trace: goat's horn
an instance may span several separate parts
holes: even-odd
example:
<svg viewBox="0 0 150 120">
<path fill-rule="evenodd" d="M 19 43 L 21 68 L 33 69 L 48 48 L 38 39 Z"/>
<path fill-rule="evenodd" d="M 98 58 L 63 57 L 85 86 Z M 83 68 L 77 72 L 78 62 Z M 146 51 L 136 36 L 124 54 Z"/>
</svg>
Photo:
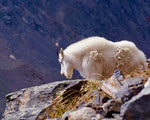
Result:
<svg viewBox="0 0 150 120">
<path fill-rule="evenodd" d="M 59 60 L 59 48 L 57 48 L 57 56 Z"/>
</svg>

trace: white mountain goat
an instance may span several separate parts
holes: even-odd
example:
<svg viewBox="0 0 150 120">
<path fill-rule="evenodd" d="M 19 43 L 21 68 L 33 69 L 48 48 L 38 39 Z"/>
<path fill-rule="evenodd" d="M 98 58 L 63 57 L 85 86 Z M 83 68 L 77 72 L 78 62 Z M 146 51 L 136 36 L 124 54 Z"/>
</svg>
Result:
<svg viewBox="0 0 150 120">
<path fill-rule="evenodd" d="M 71 79 L 73 74 L 73 69 L 76 69 L 80 73 L 83 78 L 92 79 L 102 80 L 102 79 L 110 77 L 116 69 L 119 69 L 123 74 L 127 74 L 133 71 L 140 71 L 145 69 L 146 67 L 146 58 L 143 52 L 138 49 L 135 45 L 134 43 L 127 41 L 114 42 L 106 40 L 105 38 L 99 37 L 89 37 L 73 44 L 72 44 L 63 51 L 62 47 L 58 56 L 59 57 L 58 59 L 61 65 L 61 74 L 65 76 L 69 79 Z"/>
</svg>

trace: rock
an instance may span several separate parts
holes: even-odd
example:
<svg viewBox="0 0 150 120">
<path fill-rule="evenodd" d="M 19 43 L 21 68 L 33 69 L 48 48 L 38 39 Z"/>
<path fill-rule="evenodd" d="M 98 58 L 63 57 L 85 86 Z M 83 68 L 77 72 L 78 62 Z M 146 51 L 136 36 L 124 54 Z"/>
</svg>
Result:
<svg viewBox="0 0 150 120">
<path fill-rule="evenodd" d="M 77 94 L 80 94 L 80 89 L 81 89 L 81 87 L 87 82 L 86 80 L 81 80 L 78 83 L 71 84 L 69 86 L 65 88 L 65 91 L 64 91 L 62 96 L 63 97 L 63 100 L 62 101 L 64 101 L 67 99 L 71 96 L 71 97 L 76 96 Z M 69 95 L 69 96 L 68 95 Z M 68 97 L 67 96 L 68 96 Z"/>
<path fill-rule="evenodd" d="M 100 97 L 100 94 L 98 90 L 96 90 L 91 94 L 96 97 L 95 98 L 94 100 L 86 104 L 83 100 L 78 106 L 75 107 L 78 109 L 65 112 L 66 113 L 62 116 L 62 120 L 98 120 L 105 118 L 105 120 L 110 118 L 113 120 L 113 118 L 118 120 L 125 119 L 136 119 L 136 120 L 140 119 L 140 118 L 145 120 L 149 118 L 150 116 L 149 114 L 150 110 L 150 87 L 148 87 L 149 83 L 149 79 L 145 84 L 145 89 L 143 83 L 143 79 L 145 82 L 146 78 L 123 79 L 123 76 L 118 72 L 120 71 L 115 71 L 115 72 L 111 78 L 107 81 L 104 83 L 116 88 L 116 93 L 115 91 L 113 97 L 115 98 L 111 99 L 108 97 Z M 51 117 L 46 116 L 50 113 L 42 112 L 51 105 L 52 98 L 56 96 L 56 94 L 61 93 L 60 91 L 64 91 L 62 95 L 62 101 L 69 98 L 68 94 L 72 96 L 74 96 L 78 94 L 80 94 L 80 90 L 82 87 L 82 85 L 85 85 L 87 81 L 85 80 L 70 80 L 68 81 L 56 82 L 39 86 L 23 89 L 19 91 L 12 93 L 11 93 L 6 96 L 7 100 L 6 108 L 3 119 L 2 120 L 26 119 L 29 120 L 60 120 L 59 118 L 55 118 L 51 119 Z M 120 105 L 121 107 L 121 116 L 119 115 L 120 109 Z M 75 92 L 73 91 L 76 90 Z M 106 117 L 111 117 L 109 118 Z"/>
<path fill-rule="evenodd" d="M 121 98 L 125 96 L 129 96 L 129 94 L 132 95 L 130 94 L 137 91 L 135 90 L 134 90 L 130 87 L 134 86 L 138 86 L 143 84 L 143 81 L 146 81 L 146 78 L 144 77 L 140 77 L 125 79 L 123 79 L 123 76 L 119 70 L 116 70 L 113 74 L 108 80 L 104 81 L 104 82 L 101 88 L 103 91 L 109 95 L 114 98 L 119 98 L 117 97 Z"/>
<path fill-rule="evenodd" d="M 122 116 L 121 118 L 119 114 L 113 114 L 113 118 L 104 118 L 100 120 L 122 120 Z"/>
<path fill-rule="evenodd" d="M 141 85 L 129 87 L 127 86 L 122 87 L 115 95 L 115 98 L 119 99 L 123 102 L 125 102 L 132 98 L 134 96 L 138 94 L 144 87 L 144 86 L 142 83 Z"/>
<path fill-rule="evenodd" d="M 135 85 L 139 85 L 143 83 L 143 81 L 146 81 L 146 78 L 144 77 L 138 77 L 134 78 L 124 79 L 124 80 L 120 82 L 125 86 L 130 87 Z"/>
<path fill-rule="evenodd" d="M 64 120 L 68 120 L 68 117 L 71 112 L 72 111 L 66 111 L 63 115 L 61 119 Z"/>
<path fill-rule="evenodd" d="M 79 109 L 87 105 L 83 100 L 78 106 L 75 107 L 78 109 Z"/>
<path fill-rule="evenodd" d="M 101 89 L 106 93 L 112 97 L 115 98 L 115 95 L 123 86 L 121 82 L 123 79 L 123 77 L 120 71 L 118 70 L 116 70 L 113 74 L 108 80 L 104 81 L 104 83 L 102 85 Z"/>
<path fill-rule="evenodd" d="M 71 80 L 67 81 L 61 81 L 52 83 L 39 86 L 29 88 L 25 89 L 23 89 L 19 91 L 12 93 L 11 93 L 6 96 L 7 100 L 6 107 L 3 117 L 4 116 L 2 120 L 22 120 L 20 119 L 27 120 L 35 120 L 38 115 L 41 111 L 42 110 L 50 105 L 51 103 L 52 98 L 55 97 L 56 93 L 59 91 L 64 89 L 68 86 L 72 84 L 78 83 L 82 80 Z"/>
<path fill-rule="evenodd" d="M 91 119 L 96 117 L 96 111 L 93 109 L 89 107 L 82 107 L 82 108 L 72 112 L 69 114 L 68 120 L 93 120 Z M 98 120 L 97 118 L 96 120 Z"/>
<path fill-rule="evenodd" d="M 119 70 L 118 70 L 116 71 L 115 71 L 111 78 L 110 78 L 105 82 L 104 82 L 102 86 L 102 90 L 113 98 L 113 99 L 108 100 L 107 102 L 102 105 L 103 110 L 105 117 L 110 116 L 108 117 L 113 117 L 113 115 L 111 115 L 115 112 L 118 112 L 119 114 L 120 110 L 120 106 L 124 103 L 128 101 L 134 96 L 136 95 L 144 88 L 143 81 L 146 81 L 146 78 L 142 77 L 133 78 L 127 79 L 123 79 L 123 77 Z M 131 107 L 134 108 L 134 106 Z"/>
<path fill-rule="evenodd" d="M 134 120 L 149 120 L 150 118 L 150 87 L 146 88 L 144 88 L 139 94 L 135 96 L 130 100 L 122 105 L 121 108 L 120 113 L 121 111 L 121 117 L 122 115 L 123 119 Z"/>
<path fill-rule="evenodd" d="M 150 78 L 149 76 L 148 80 L 144 85 L 145 89 L 146 88 L 150 87 Z"/>
<path fill-rule="evenodd" d="M 91 94 L 96 96 L 96 97 L 94 101 L 93 100 L 93 104 L 100 105 L 101 100 L 100 102 L 100 96 L 98 91 L 97 90 L 95 91 Z"/>
<path fill-rule="evenodd" d="M 106 97 L 101 97 L 100 100 L 100 105 L 102 105 L 102 104 L 107 102 L 110 98 L 105 96 Z"/>
<path fill-rule="evenodd" d="M 74 110 L 68 111 L 63 114 L 62 119 L 63 120 L 69 119 L 68 118 L 68 116 L 73 113 L 74 116 L 75 112 L 77 115 L 78 111 L 80 112 L 81 111 L 87 110 L 85 109 L 88 108 L 89 108 L 93 110 L 96 110 L 94 111 L 98 114 L 94 115 L 92 115 L 92 120 L 100 120 L 97 118 L 105 116 L 104 115 L 104 113 L 102 107 L 101 107 L 99 102 L 97 102 L 99 103 L 95 102 L 95 100 L 93 101 L 88 103 L 86 103 L 83 101 L 77 106 L 75 107 L 78 109 Z M 76 119 L 78 120 L 80 118 L 77 117 Z M 97 96 L 97 92 L 93 92 L 95 94 L 96 93 Z M 85 114 L 84 111 L 83 114 Z M 90 109 L 87 109 L 88 110 Z"/>
<path fill-rule="evenodd" d="M 118 112 L 119 112 L 120 108 L 120 106 L 122 103 L 122 102 L 116 99 L 111 99 L 109 100 L 105 103 L 102 105 L 102 107 L 105 113 L 106 113 L 112 110 Z"/>
</svg>

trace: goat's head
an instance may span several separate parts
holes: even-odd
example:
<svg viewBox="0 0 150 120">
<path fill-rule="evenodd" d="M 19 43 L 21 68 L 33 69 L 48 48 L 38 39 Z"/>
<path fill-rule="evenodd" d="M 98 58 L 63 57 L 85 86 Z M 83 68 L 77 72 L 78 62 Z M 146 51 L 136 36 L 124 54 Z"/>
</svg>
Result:
<svg viewBox="0 0 150 120">
<path fill-rule="evenodd" d="M 71 79 L 73 74 L 73 67 L 68 55 L 65 54 L 62 48 L 61 49 L 59 54 L 57 51 L 58 59 L 59 63 L 61 64 L 61 72 L 60 72 L 62 76 L 63 74 L 66 78 Z"/>
</svg>

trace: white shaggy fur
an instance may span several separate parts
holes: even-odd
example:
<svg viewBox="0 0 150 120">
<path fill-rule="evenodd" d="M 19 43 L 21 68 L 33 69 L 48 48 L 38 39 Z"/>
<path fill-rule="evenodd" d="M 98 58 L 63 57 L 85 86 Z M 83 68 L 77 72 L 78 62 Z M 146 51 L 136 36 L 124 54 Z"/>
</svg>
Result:
<svg viewBox="0 0 150 120">
<path fill-rule="evenodd" d="M 63 51 L 62 48 L 59 57 L 59 61 L 61 64 L 61 74 L 66 76 L 66 77 L 70 79 L 72 78 L 73 70 L 74 69 L 78 70 L 81 75 L 83 78 L 94 79 L 103 79 L 111 76 L 116 69 L 119 69 L 123 74 L 127 74 L 133 71 L 139 71 L 143 69 L 144 70 L 146 66 L 146 58 L 143 52 L 138 49 L 135 45 L 134 43 L 127 41 L 114 42 L 106 40 L 105 38 L 99 37 L 90 37 L 86 39 L 85 39 L 73 44 L 68 47 Z"/>
</svg>

